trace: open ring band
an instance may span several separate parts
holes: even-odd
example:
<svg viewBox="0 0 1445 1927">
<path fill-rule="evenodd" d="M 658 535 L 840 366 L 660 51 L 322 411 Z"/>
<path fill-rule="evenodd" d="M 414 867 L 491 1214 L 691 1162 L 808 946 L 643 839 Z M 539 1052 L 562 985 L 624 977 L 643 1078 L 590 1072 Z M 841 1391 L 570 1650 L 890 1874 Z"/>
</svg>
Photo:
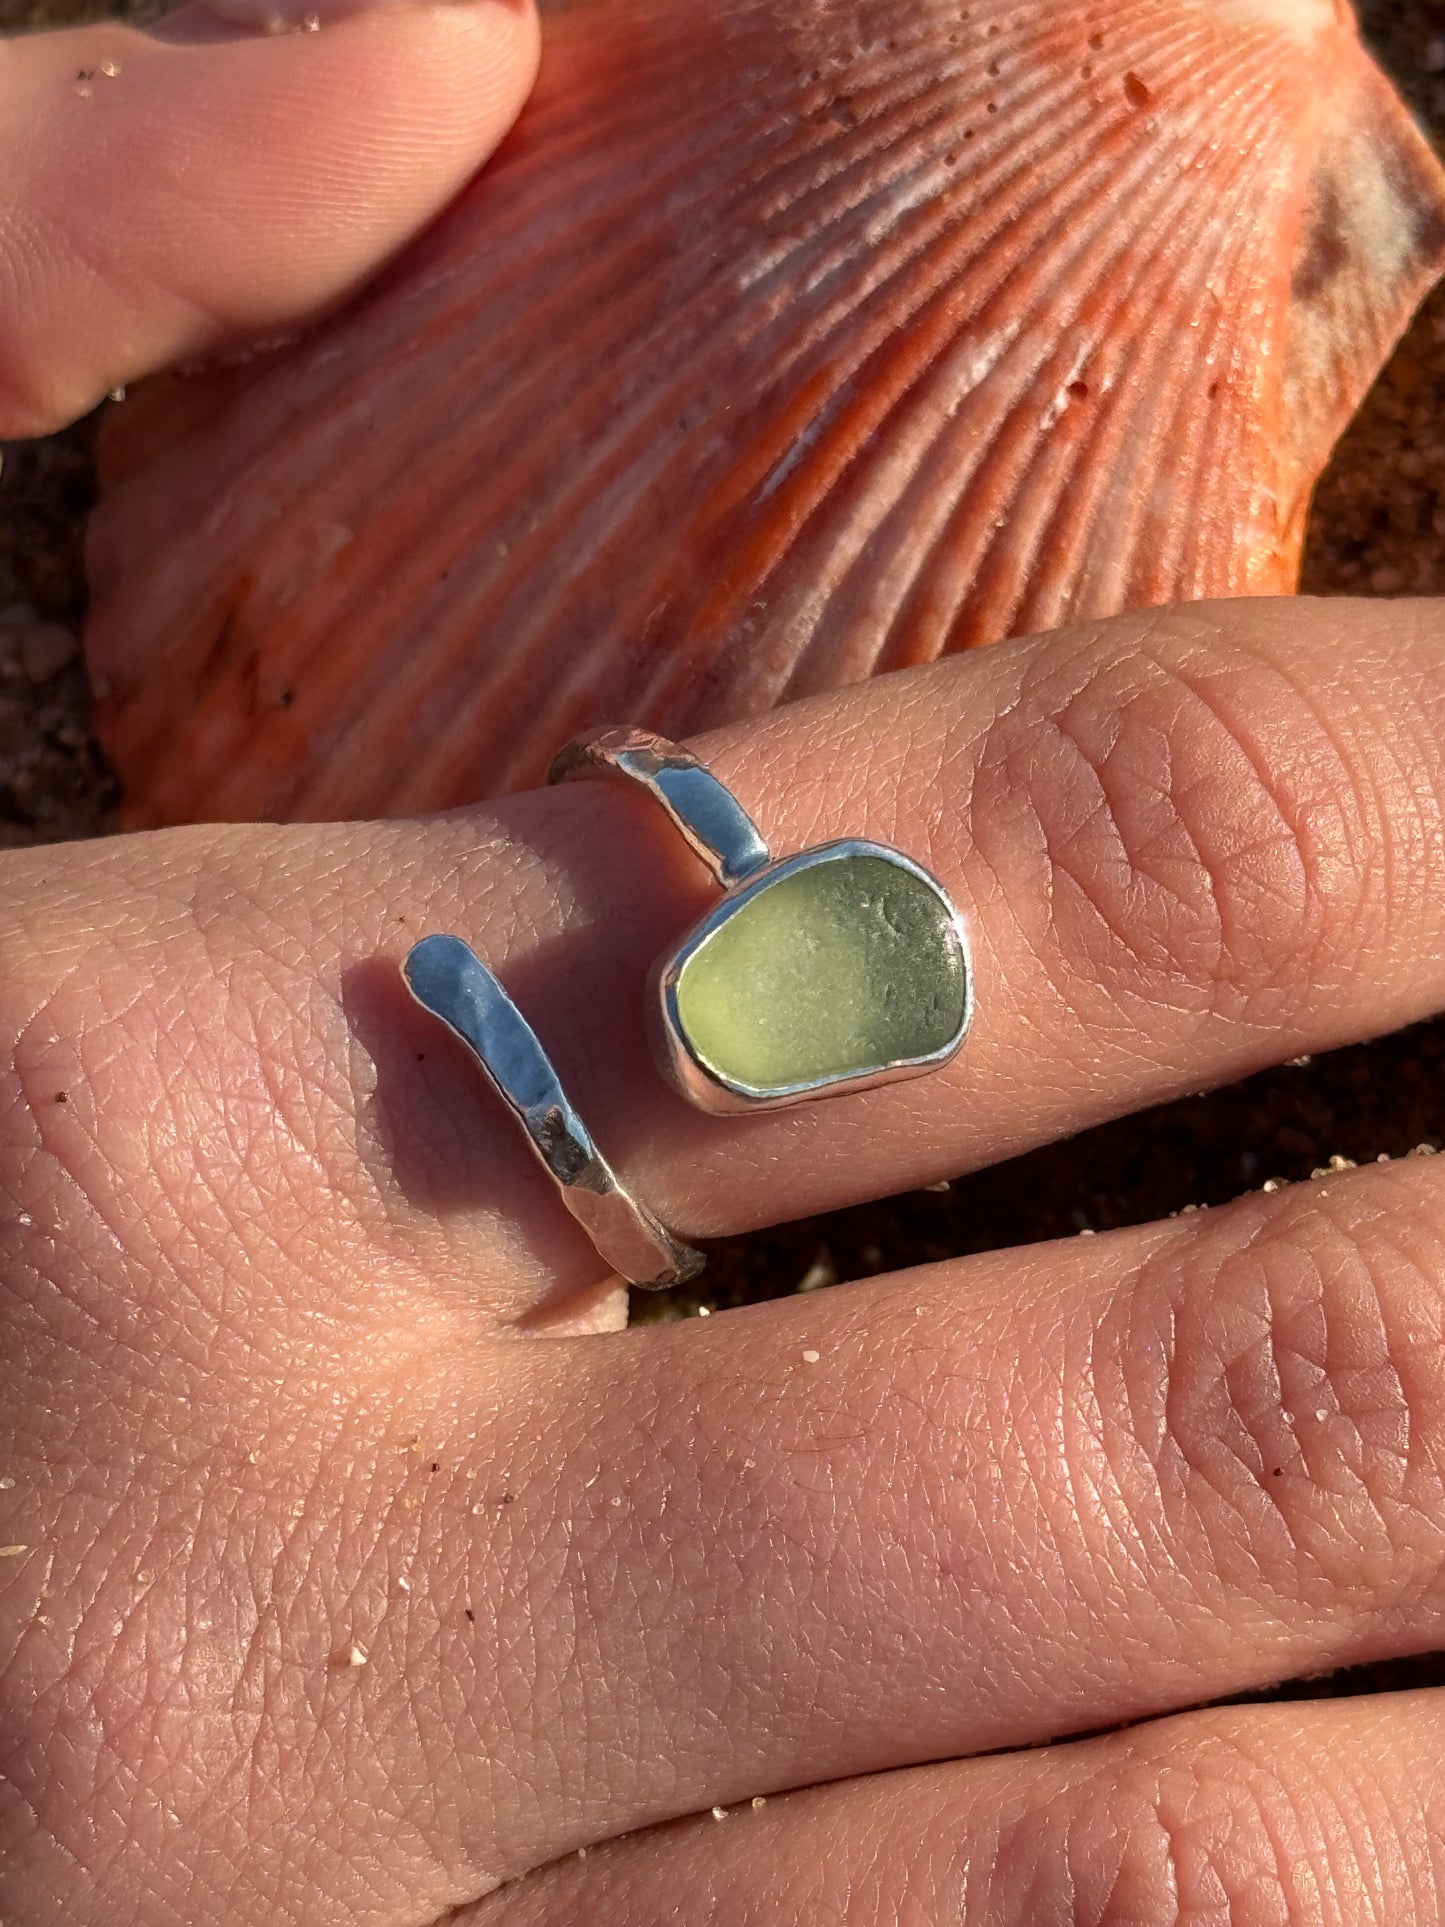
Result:
<svg viewBox="0 0 1445 1927">
<path fill-rule="evenodd" d="M 659 1066 L 677 1089 L 703 1109 L 720 1113 L 769 1109 L 921 1075 L 947 1064 L 960 1047 L 973 1015 L 973 974 L 962 920 L 939 882 L 917 862 L 886 844 L 842 838 L 775 860 L 752 818 L 722 782 L 686 750 L 640 729 L 597 730 L 564 748 L 549 773 L 552 782 L 592 776 L 621 777 L 651 796 L 724 888 L 722 898 L 654 966 L 648 1003 Z M 616 1272 L 635 1284 L 662 1288 L 695 1276 L 705 1262 L 628 1193 L 604 1160 L 568 1099 L 536 1035 L 495 977 L 459 937 L 436 935 L 413 946 L 402 971 L 412 996 L 461 1040 L 522 1126 L 569 1209 Z"/>
<path fill-rule="evenodd" d="M 703 1254 L 674 1237 L 617 1179 L 567 1098 L 557 1074 L 530 1025 L 494 975 L 459 937 L 433 934 L 416 943 L 403 962 L 403 978 L 415 1001 L 449 1028 L 474 1057 L 491 1084 L 521 1124 L 534 1151 L 555 1182 L 568 1209 L 586 1231 L 603 1259 L 628 1282 L 651 1289 L 667 1288 L 696 1276 L 705 1262 Z"/>
<path fill-rule="evenodd" d="M 717 777 L 686 750 L 639 728 L 610 728 L 579 738 L 560 753 L 548 775 L 555 782 L 594 776 L 623 777 L 654 799 L 723 886 L 725 894 L 653 968 L 648 1012 L 659 1067 L 676 1088 L 702 1109 L 725 1113 L 771 1109 L 914 1077 L 939 1069 L 958 1052 L 973 1016 L 973 974 L 963 922 L 938 879 L 898 849 L 862 839 L 839 839 L 775 861 L 752 819 Z"/>
<path fill-rule="evenodd" d="M 725 890 L 736 887 L 771 862 L 769 848 L 755 824 L 725 785 L 692 754 L 652 732 L 630 727 L 605 728 L 574 739 L 559 752 L 547 773 L 550 784 L 611 773 L 629 780 L 654 799 Z"/>
</svg>

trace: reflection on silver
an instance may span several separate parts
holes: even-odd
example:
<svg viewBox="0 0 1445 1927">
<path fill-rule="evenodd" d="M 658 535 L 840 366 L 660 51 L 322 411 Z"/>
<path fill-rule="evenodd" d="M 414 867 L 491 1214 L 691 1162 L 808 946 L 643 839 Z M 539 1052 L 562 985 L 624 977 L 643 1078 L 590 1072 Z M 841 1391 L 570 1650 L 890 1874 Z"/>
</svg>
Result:
<svg viewBox="0 0 1445 1927">
<path fill-rule="evenodd" d="M 633 782 L 653 797 L 726 890 L 743 881 L 770 862 L 769 848 L 755 825 L 725 785 L 689 752 L 650 732 L 629 727 L 599 729 L 568 744 L 553 761 L 547 779 L 552 783 L 612 773 Z"/>
<path fill-rule="evenodd" d="M 402 966 L 403 978 L 413 998 L 452 1031 L 474 1056 L 492 1086 L 520 1122 L 536 1154 L 558 1186 L 564 1203 L 588 1234 L 603 1259 L 627 1282 L 655 1290 L 684 1282 L 702 1270 L 704 1255 L 677 1239 L 622 1186 L 601 1155 L 567 1097 L 535 1033 L 495 976 L 460 938 L 434 934 L 413 946 Z"/>
</svg>

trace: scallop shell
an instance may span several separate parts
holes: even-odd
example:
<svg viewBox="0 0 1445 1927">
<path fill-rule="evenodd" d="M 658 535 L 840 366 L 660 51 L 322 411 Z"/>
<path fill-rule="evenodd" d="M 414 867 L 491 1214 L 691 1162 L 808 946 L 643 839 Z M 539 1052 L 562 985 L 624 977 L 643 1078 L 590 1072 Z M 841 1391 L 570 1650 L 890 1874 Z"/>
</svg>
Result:
<svg viewBox="0 0 1445 1927">
<path fill-rule="evenodd" d="M 513 137 L 443 218 L 358 303 L 302 342 L 243 367 L 155 384 L 117 412 L 104 450 L 109 492 L 93 526 L 91 651 L 103 741 L 125 783 L 128 821 L 395 815 L 532 782 L 568 734 L 605 719 L 678 733 L 979 642 L 1168 600 L 1290 591 L 1309 492 L 1328 450 L 1445 257 L 1445 176 L 1332 0 L 607 0 L 575 0 L 548 19 L 542 80 Z"/>
</svg>

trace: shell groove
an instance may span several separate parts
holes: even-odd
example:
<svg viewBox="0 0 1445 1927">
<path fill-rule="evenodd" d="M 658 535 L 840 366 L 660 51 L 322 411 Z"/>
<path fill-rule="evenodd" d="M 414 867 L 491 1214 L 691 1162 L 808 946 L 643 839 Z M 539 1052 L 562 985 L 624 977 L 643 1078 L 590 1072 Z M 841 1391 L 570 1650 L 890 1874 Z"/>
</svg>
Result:
<svg viewBox="0 0 1445 1927">
<path fill-rule="evenodd" d="M 249 365 L 155 384 L 117 411 L 104 456 L 109 489 L 92 531 L 91 653 L 103 740 L 126 784 L 129 821 L 396 814 L 534 782 L 562 739 L 600 721 L 623 719 L 676 734 L 947 651 L 1136 605 L 1292 589 L 1309 489 L 1336 436 L 1445 257 L 1445 179 L 1331 0 L 970 0 L 572 0 L 549 19 L 539 89 L 496 161 L 369 292 L 307 339 Z"/>
</svg>

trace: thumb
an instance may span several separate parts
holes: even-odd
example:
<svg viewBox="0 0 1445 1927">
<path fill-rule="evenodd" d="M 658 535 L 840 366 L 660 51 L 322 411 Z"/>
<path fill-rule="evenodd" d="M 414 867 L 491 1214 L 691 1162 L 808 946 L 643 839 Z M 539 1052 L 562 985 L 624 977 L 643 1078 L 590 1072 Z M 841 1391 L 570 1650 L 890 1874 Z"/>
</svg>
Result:
<svg viewBox="0 0 1445 1927">
<path fill-rule="evenodd" d="M 7 184 L 0 220 L 0 437 L 43 433 L 82 413 L 108 391 L 167 362 L 292 324 L 345 293 L 439 209 L 495 147 L 517 114 L 535 72 L 538 34 L 530 0 L 453 0 L 453 4 L 408 4 L 403 0 L 218 0 L 190 5 L 149 33 L 109 24 L 0 42 L 0 176 Z"/>
</svg>

